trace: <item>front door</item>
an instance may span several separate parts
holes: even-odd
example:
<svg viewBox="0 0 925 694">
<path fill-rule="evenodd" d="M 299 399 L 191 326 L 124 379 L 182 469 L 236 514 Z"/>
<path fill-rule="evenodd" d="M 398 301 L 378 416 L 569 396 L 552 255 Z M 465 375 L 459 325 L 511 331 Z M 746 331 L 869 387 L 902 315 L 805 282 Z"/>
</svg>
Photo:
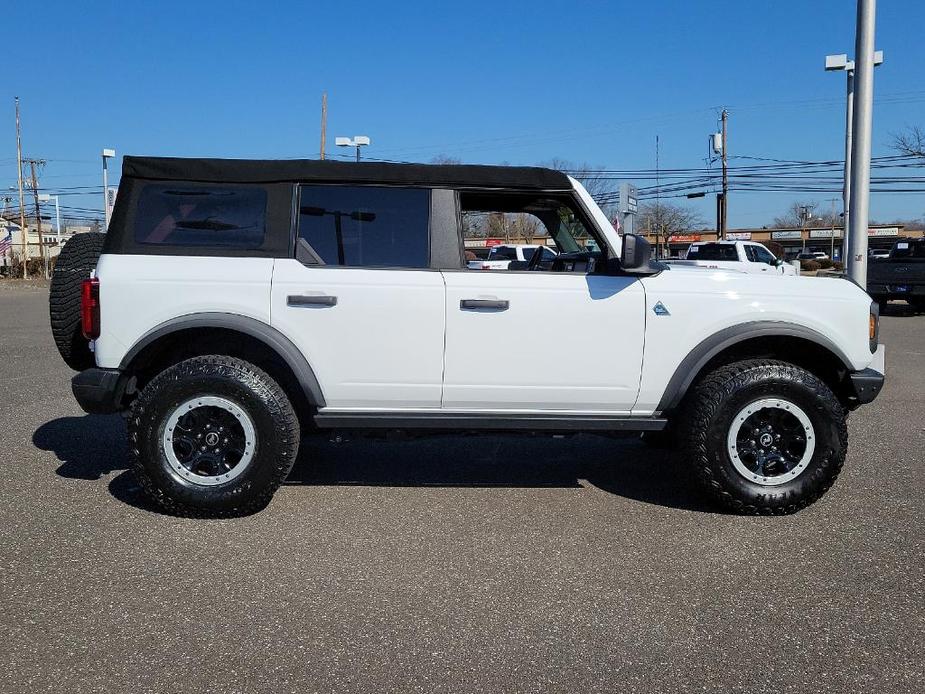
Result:
<svg viewBox="0 0 925 694">
<path fill-rule="evenodd" d="M 444 273 L 446 284 L 446 347 L 443 408 L 455 410 L 480 410 L 593 412 L 629 414 L 637 398 L 642 362 L 645 313 L 644 291 L 638 279 L 626 277 L 545 272 L 461 271 Z"/>
<path fill-rule="evenodd" d="M 446 339 L 443 408 L 461 410 L 629 414 L 638 396 L 645 327 L 644 289 L 637 279 L 627 276 L 613 276 L 592 272 L 604 264 L 597 249 L 605 247 L 601 239 L 594 239 L 596 229 L 571 196 L 540 193 L 514 195 L 484 191 L 461 192 L 462 231 L 525 237 L 527 243 L 554 244 L 559 254 L 550 262 L 538 262 L 544 255 L 531 256 L 531 261 L 510 264 L 509 270 L 446 270 Z"/>
</svg>

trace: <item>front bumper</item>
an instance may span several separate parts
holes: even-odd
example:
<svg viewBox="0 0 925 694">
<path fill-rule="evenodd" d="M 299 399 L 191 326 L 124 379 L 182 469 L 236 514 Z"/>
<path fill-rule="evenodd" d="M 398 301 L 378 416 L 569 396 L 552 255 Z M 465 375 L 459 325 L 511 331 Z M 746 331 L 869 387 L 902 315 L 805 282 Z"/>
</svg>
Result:
<svg viewBox="0 0 925 694">
<path fill-rule="evenodd" d="M 857 405 L 866 404 L 872 401 L 879 395 L 885 380 L 885 349 L 883 345 L 878 345 L 873 361 L 869 367 L 861 371 L 849 373 L 850 384 L 853 392 L 852 399 L 856 401 Z"/>
<path fill-rule="evenodd" d="M 118 412 L 122 409 L 122 402 L 126 389 L 126 377 L 119 369 L 90 368 L 79 373 L 72 378 L 72 391 L 80 407 L 89 414 L 106 414 Z"/>
</svg>

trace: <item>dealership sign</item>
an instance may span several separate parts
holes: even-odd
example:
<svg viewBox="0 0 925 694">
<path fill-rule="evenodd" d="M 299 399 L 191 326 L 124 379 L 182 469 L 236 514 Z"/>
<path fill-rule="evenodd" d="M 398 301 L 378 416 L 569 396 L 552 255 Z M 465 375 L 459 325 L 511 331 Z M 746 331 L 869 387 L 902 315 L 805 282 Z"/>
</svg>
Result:
<svg viewBox="0 0 925 694">
<path fill-rule="evenodd" d="M 810 231 L 809 238 L 832 238 L 833 234 L 833 229 L 815 229 Z M 835 238 L 842 238 L 842 230 L 836 229 L 834 233 Z"/>
<path fill-rule="evenodd" d="M 883 227 L 885 228 L 869 229 L 868 232 L 869 236 L 898 236 L 899 232 L 899 227 Z"/>
<path fill-rule="evenodd" d="M 671 242 L 697 242 L 701 240 L 701 234 L 677 234 L 670 237 Z"/>
<path fill-rule="evenodd" d="M 728 232 L 725 237 L 730 240 L 751 240 L 751 232 Z"/>
<path fill-rule="evenodd" d="M 773 231 L 771 234 L 771 238 L 775 240 L 785 240 L 802 239 L 802 232 L 798 230 L 794 231 Z"/>
<path fill-rule="evenodd" d="M 489 238 L 485 240 L 485 247 L 491 247 L 498 246 L 503 244 L 503 239 L 495 238 Z"/>
</svg>

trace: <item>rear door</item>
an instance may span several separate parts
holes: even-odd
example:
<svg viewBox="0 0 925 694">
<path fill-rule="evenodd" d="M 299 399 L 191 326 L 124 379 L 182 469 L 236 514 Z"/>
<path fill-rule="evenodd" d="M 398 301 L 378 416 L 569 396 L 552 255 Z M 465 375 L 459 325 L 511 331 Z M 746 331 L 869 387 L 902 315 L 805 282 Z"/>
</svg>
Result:
<svg viewBox="0 0 925 694">
<path fill-rule="evenodd" d="M 271 321 L 301 349 L 318 378 L 328 409 L 366 409 L 439 408 L 441 400 L 444 328 L 444 284 L 440 272 L 430 269 L 430 225 L 431 191 L 426 189 L 373 186 L 302 185 L 300 192 L 296 257 L 275 261 L 271 303 Z"/>
</svg>

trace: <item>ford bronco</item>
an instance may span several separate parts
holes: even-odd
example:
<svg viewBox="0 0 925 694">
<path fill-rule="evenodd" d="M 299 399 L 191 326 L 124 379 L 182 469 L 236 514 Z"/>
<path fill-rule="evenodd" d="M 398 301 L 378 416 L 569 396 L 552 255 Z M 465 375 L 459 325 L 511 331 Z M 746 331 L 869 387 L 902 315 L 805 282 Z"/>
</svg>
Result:
<svg viewBox="0 0 925 694">
<path fill-rule="evenodd" d="M 125 413 L 132 468 L 143 488 L 161 508 L 174 514 L 224 516 L 253 512 L 266 505 L 295 462 L 302 437 L 316 432 L 512 432 L 632 434 L 679 449 L 708 493 L 730 509 L 746 514 L 794 512 L 818 499 L 837 479 L 847 448 L 846 412 L 874 399 L 884 382 L 884 350 L 878 343 L 878 304 L 850 280 L 751 275 L 655 263 L 643 237 L 619 235 L 580 183 L 555 170 L 521 167 L 355 163 L 301 160 L 260 161 L 125 157 L 118 199 L 107 234 L 77 234 L 64 248 L 53 278 L 50 305 L 53 333 L 62 356 L 76 371 L 71 388 L 87 413 Z M 527 216 L 558 252 L 546 263 L 538 252 L 512 271 L 485 272 L 466 268 L 463 231 L 489 216 Z M 509 358 L 516 368 L 485 369 L 488 358 Z"/>
</svg>

